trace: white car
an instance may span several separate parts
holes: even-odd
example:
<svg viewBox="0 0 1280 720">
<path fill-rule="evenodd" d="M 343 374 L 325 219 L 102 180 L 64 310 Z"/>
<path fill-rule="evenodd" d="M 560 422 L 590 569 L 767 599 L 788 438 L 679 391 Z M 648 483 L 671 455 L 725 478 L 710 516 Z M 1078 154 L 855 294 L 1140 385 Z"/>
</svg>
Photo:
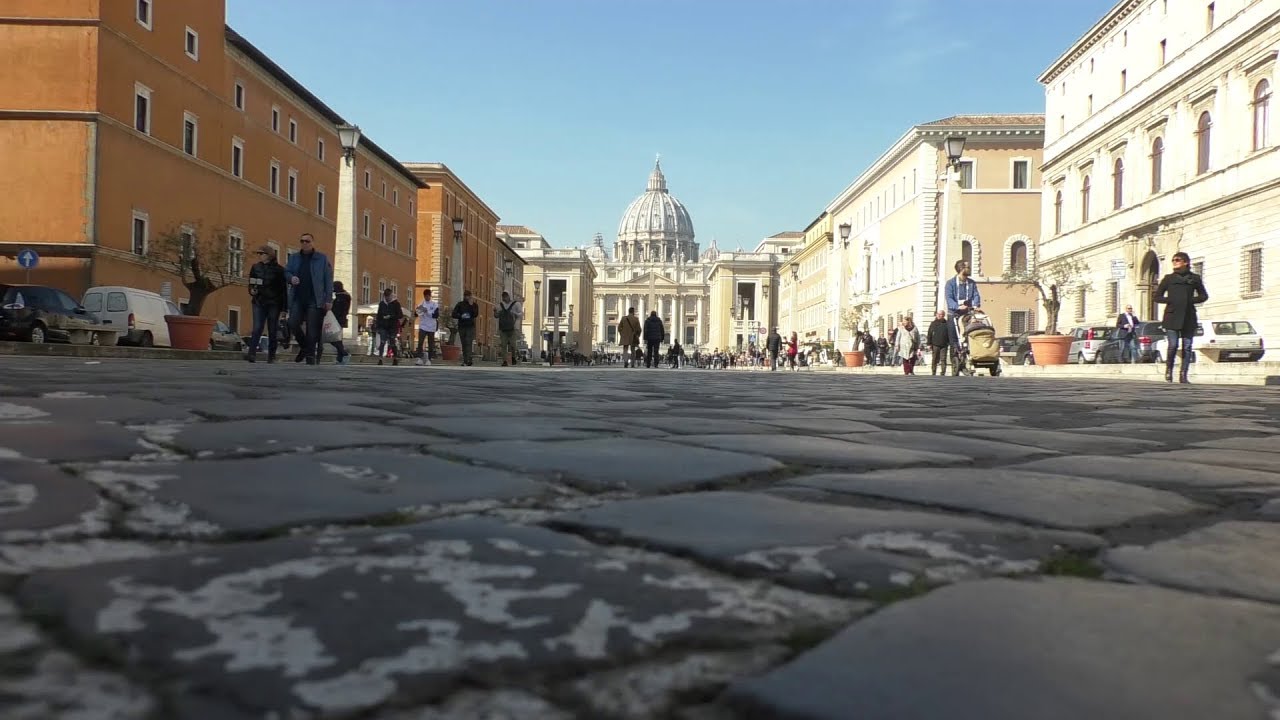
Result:
<svg viewBox="0 0 1280 720">
<path fill-rule="evenodd" d="M 1265 353 L 1264 340 L 1253 324 L 1244 319 L 1227 319 L 1225 320 L 1204 320 L 1198 323 L 1197 337 L 1194 346 L 1196 350 L 1203 354 L 1210 360 L 1217 362 L 1242 361 L 1259 361 Z"/>
</svg>

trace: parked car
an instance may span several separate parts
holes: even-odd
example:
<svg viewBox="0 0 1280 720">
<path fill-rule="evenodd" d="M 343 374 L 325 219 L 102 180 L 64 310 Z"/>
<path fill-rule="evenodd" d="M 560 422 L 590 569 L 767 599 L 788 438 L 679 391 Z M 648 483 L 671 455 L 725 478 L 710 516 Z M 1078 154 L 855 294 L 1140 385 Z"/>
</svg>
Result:
<svg viewBox="0 0 1280 720">
<path fill-rule="evenodd" d="M 227 350 L 238 351 L 242 349 L 245 343 L 240 336 L 221 321 L 217 321 L 212 332 L 210 343 L 210 350 Z"/>
<path fill-rule="evenodd" d="M 170 345 L 168 327 L 164 318 L 165 314 L 181 314 L 175 305 L 156 293 L 139 289 L 119 286 L 102 286 L 90 288 L 84 295 L 82 304 L 87 309 L 120 329 L 118 344 L 146 347 L 157 346 L 166 347 Z"/>
<path fill-rule="evenodd" d="M 117 331 L 88 311 L 69 295 L 60 289 L 45 286 L 0 284 L 0 339 L 21 340 L 37 343 L 116 344 Z"/>
<path fill-rule="evenodd" d="M 1078 363 L 1087 363 L 1094 362 L 1096 353 L 1106 339 L 1111 336 L 1114 327 L 1110 325 L 1087 325 L 1074 327 L 1069 333 L 1073 338 L 1067 357 L 1068 361 L 1074 360 Z"/>
<path fill-rule="evenodd" d="M 1197 339 L 1194 347 L 1209 359 L 1216 362 L 1245 361 L 1259 361 L 1265 353 L 1265 346 L 1263 338 L 1249 321 L 1240 319 L 1202 321 L 1198 324 Z"/>
<path fill-rule="evenodd" d="M 1044 331 L 1037 330 L 1022 333 L 1016 337 L 1012 345 L 1012 350 L 1010 355 L 1007 359 L 1003 350 L 1001 352 L 1002 360 L 1019 365 L 1035 365 L 1034 355 L 1029 338 L 1035 335 L 1043 335 Z"/>
<path fill-rule="evenodd" d="M 1138 361 L 1143 363 L 1161 362 L 1165 356 L 1164 351 L 1167 340 L 1163 326 L 1158 322 L 1140 322 L 1137 327 Z M 1103 342 L 1094 356 L 1094 363 L 1118 363 L 1122 361 L 1124 349 L 1118 330 L 1113 330 Z"/>
</svg>

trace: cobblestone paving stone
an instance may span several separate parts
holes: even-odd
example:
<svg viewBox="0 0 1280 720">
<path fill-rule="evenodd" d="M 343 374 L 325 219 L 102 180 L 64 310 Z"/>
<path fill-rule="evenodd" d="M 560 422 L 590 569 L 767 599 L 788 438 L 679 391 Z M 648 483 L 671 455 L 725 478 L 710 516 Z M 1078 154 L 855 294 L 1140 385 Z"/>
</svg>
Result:
<svg viewBox="0 0 1280 720">
<path fill-rule="evenodd" d="M 0 375 L 0 716 L 7 720 L 240 718 L 722 720 L 729 718 L 1037 720 L 1160 718 L 1280 718 L 1280 389 L 1059 380 L 663 370 L 256 365 L 204 362 L 4 358 Z"/>
</svg>

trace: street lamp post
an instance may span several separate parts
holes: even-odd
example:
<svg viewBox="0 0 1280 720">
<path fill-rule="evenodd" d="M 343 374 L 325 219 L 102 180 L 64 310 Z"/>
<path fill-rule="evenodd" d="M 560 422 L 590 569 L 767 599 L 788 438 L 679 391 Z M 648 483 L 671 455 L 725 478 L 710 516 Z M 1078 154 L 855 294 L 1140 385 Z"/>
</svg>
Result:
<svg viewBox="0 0 1280 720">
<path fill-rule="evenodd" d="M 342 282 L 346 290 L 357 297 L 358 277 L 358 239 L 356 204 L 357 187 L 355 180 L 354 156 L 359 145 L 361 134 L 360 127 L 348 124 L 342 124 L 336 128 L 345 161 L 340 167 L 337 216 L 338 221 L 335 228 L 334 269 L 334 279 Z M 352 321 L 345 332 L 346 339 L 354 345 L 359 331 L 359 323 Z"/>
<path fill-rule="evenodd" d="M 954 234 L 952 224 L 954 220 L 954 211 L 952 207 L 953 187 L 956 183 L 955 173 L 959 168 L 966 140 L 965 136 L 950 136 L 945 139 L 944 148 L 947 158 L 947 166 L 944 176 L 944 194 L 942 206 L 942 221 L 938 241 L 937 296 L 938 308 L 946 309 L 945 285 L 950 273 L 948 269 L 947 256 Z"/>
<path fill-rule="evenodd" d="M 465 275 L 465 260 L 462 239 L 462 234 L 464 227 L 464 221 L 460 218 L 454 218 L 452 222 L 454 243 L 453 263 L 451 267 L 452 278 L 448 279 L 453 295 L 451 300 L 456 303 L 461 297 L 461 289 L 457 287 L 458 283 Z"/>
<path fill-rule="evenodd" d="M 573 307 L 571 303 L 568 307 L 567 324 L 567 343 L 571 351 L 575 348 L 574 342 Z"/>
<path fill-rule="evenodd" d="M 791 296 L 791 303 L 790 318 L 792 326 L 791 330 L 798 333 L 799 325 L 797 315 L 798 277 L 799 273 L 799 266 L 793 262 L 791 266 L 792 289 Z"/>
<path fill-rule="evenodd" d="M 533 359 L 541 363 L 541 356 L 543 340 L 541 316 L 540 294 L 541 280 L 533 280 L 535 292 L 535 304 L 533 320 L 532 335 L 537 341 L 539 355 Z"/>
<path fill-rule="evenodd" d="M 841 352 L 840 347 L 840 332 L 842 324 L 842 315 L 845 303 L 846 269 L 845 257 L 847 252 L 852 226 L 848 221 L 838 226 L 842 246 L 837 273 L 838 288 L 837 293 L 837 307 L 834 339 L 834 349 L 837 354 Z"/>
</svg>

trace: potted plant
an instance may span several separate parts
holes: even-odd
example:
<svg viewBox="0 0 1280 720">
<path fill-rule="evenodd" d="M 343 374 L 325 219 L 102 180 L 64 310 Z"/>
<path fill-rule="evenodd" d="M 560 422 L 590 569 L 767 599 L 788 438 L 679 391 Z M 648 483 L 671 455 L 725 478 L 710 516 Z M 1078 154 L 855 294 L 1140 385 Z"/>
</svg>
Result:
<svg viewBox="0 0 1280 720">
<path fill-rule="evenodd" d="M 865 363 L 865 355 L 857 343 L 857 333 L 861 328 L 864 318 L 866 307 L 861 305 L 848 308 L 842 311 L 840 319 L 842 329 L 848 330 L 854 337 L 850 340 L 853 350 L 842 352 L 845 367 L 863 367 Z"/>
<path fill-rule="evenodd" d="M 1042 335 L 1031 335 L 1029 339 L 1036 365 L 1065 365 L 1073 336 L 1059 334 L 1058 320 L 1063 301 L 1080 291 L 1089 289 L 1089 284 L 1083 280 L 1089 271 L 1088 265 L 1081 260 L 1064 258 L 1018 270 L 1010 270 L 1003 276 L 1003 281 L 1010 286 L 1021 285 L 1024 293 L 1034 289 L 1038 293 L 1047 317 L 1046 333 Z"/>
<path fill-rule="evenodd" d="M 445 342 L 441 345 L 441 355 L 443 360 L 451 362 L 460 360 L 462 356 L 462 349 L 458 342 L 459 335 L 458 328 L 458 322 L 456 318 L 449 316 L 442 318 L 442 325 L 449 332 L 448 337 Z"/>
<path fill-rule="evenodd" d="M 147 264 L 175 275 L 189 293 L 183 315 L 166 315 L 165 320 L 169 329 L 171 346 L 176 349 L 193 350 L 209 350 L 215 319 L 200 316 L 203 306 L 210 295 L 233 282 L 244 275 L 243 242 L 233 251 L 230 234 L 226 228 L 219 227 L 206 232 L 199 222 L 180 224 L 160 234 L 145 248 L 142 258 Z"/>
</svg>

